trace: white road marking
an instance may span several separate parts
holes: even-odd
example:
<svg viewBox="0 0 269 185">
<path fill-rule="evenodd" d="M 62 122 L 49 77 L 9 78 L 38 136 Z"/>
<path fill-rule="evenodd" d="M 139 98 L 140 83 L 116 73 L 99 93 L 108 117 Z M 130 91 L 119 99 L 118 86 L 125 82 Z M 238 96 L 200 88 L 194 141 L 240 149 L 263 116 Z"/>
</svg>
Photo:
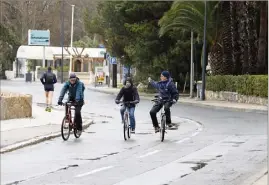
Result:
<svg viewBox="0 0 269 185">
<path fill-rule="evenodd" d="M 199 123 L 193 120 L 186 118 L 176 117 L 179 118 L 177 119 L 188 120 L 189 123 L 193 123 L 197 125 L 198 129 L 197 127 L 196 132 L 193 133 L 190 137 L 184 138 L 180 140 L 175 142 L 176 143 L 182 143 L 186 141 L 191 139 L 191 137 L 193 137 L 197 135 L 203 130 L 203 126 Z"/>
<path fill-rule="evenodd" d="M 196 132 L 192 134 L 191 137 L 193 137 L 199 134 L 199 132 Z"/>
<path fill-rule="evenodd" d="M 155 150 L 151 152 L 149 152 L 141 156 L 139 156 L 139 158 L 143 158 L 157 153 L 161 151 L 159 150 Z"/>
<path fill-rule="evenodd" d="M 190 138 L 185 138 L 176 142 L 177 143 L 182 143 L 188 140 L 190 140 Z"/>
<path fill-rule="evenodd" d="M 108 167 L 104 167 L 96 169 L 86 173 L 80 174 L 74 177 L 81 177 L 89 175 L 102 171 L 107 170 L 115 167 L 113 166 L 106 166 Z"/>
</svg>

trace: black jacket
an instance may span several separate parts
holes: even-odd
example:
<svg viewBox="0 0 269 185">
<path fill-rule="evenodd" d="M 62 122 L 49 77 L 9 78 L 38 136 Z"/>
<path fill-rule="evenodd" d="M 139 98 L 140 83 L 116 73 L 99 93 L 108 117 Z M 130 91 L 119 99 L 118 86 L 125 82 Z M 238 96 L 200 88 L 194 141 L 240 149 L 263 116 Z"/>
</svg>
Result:
<svg viewBox="0 0 269 185">
<path fill-rule="evenodd" d="M 140 99 L 140 98 L 136 87 L 134 86 L 132 86 L 128 88 L 122 87 L 119 93 L 116 98 L 116 100 L 120 100 L 123 96 L 123 101 L 133 101 L 137 100 L 139 103 Z M 133 106 L 135 106 L 134 104 Z"/>
<path fill-rule="evenodd" d="M 54 88 L 54 84 L 57 83 L 57 79 L 55 74 L 51 71 L 50 70 L 46 72 L 41 76 L 40 80 L 42 84 L 43 84 L 45 88 Z M 52 73 L 53 75 L 53 83 L 50 84 L 46 82 L 46 77 L 47 73 Z"/>
</svg>

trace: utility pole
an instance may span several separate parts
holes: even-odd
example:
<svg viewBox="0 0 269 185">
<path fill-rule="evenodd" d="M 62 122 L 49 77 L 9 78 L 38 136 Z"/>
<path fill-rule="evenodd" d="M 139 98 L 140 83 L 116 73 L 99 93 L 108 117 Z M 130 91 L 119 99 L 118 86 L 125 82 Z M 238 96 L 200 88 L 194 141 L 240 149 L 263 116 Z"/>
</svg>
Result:
<svg viewBox="0 0 269 185">
<path fill-rule="evenodd" d="M 70 45 L 71 49 L 73 49 L 73 31 L 74 17 L 74 6 L 76 5 L 71 5 L 72 7 L 72 13 L 71 28 L 71 38 Z M 72 71 L 72 51 L 70 53 L 70 60 L 69 73 L 73 72 Z"/>
<path fill-rule="evenodd" d="M 193 98 L 193 89 L 194 75 L 194 69 L 193 54 L 193 31 L 191 31 L 191 64 L 190 79 L 190 97 Z"/>
<path fill-rule="evenodd" d="M 205 8 L 204 12 L 205 10 L 204 21 L 204 36 L 203 41 L 204 39 L 203 46 L 204 46 L 203 51 L 203 58 L 202 73 L 202 94 L 201 99 L 204 100 L 205 100 L 205 89 L 206 83 L 205 79 L 206 67 L 206 56 L 207 58 L 206 51 L 206 45 L 207 45 L 206 41 L 206 37 L 207 21 L 207 1 L 205 1 L 205 7 L 203 8 Z"/>
<path fill-rule="evenodd" d="M 63 67 L 64 59 L 63 55 L 64 39 L 64 0 L 62 0 L 62 4 L 61 17 L 61 42 L 62 52 L 61 67 L 62 71 L 61 69 L 61 82 L 62 84 L 64 80 L 63 79 Z"/>
</svg>

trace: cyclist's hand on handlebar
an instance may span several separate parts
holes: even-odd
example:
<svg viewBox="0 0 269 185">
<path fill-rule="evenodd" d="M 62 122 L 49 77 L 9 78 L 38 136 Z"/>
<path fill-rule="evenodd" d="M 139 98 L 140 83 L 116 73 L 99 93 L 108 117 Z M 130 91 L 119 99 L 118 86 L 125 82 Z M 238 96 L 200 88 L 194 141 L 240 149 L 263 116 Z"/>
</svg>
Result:
<svg viewBox="0 0 269 185">
<path fill-rule="evenodd" d="M 172 101 L 173 105 L 174 104 L 178 101 L 174 99 Z"/>
<path fill-rule="evenodd" d="M 129 103 L 135 104 L 140 103 L 138 102 L 140 101 L 136 100 Z"/>
<path fill-rule="evenodd" d="M 60 101 L 58 101 L 58 105 L 62 105 L 64 104 Z"/>
<path fill-rule="evenodd" d="M 119 100 L 115 100 L 115 103 L 118 104 L 121 102 Z"/>
</svg>

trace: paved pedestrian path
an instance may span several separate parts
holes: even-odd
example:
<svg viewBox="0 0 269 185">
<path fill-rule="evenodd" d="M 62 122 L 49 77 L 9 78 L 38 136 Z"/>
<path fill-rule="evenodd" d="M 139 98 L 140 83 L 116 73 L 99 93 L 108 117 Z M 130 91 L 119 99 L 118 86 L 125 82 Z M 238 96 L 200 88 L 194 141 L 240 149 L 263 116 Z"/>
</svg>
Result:
<svg viewBox="0 0 269 185">
<path fill-rule="evenodd" d="M 33 118 L 15 119 L 5 120 L 1 120 L 1 153 L 14 150 L 29 145 L 41 142 L 45 140 L 54 138 L 60 136 L 61 124 L 63 117 L 64 112 L 62 107 L 52 110 L 52 112 L 46 112 L 44 107 L 33 104 L 33 109 L 32 107 L 33 114 Z M 91 123 L 93 123 L 92 119 L 88 116 L 83 118 L 84 129 L 90 126 Z"/>
</svg>

